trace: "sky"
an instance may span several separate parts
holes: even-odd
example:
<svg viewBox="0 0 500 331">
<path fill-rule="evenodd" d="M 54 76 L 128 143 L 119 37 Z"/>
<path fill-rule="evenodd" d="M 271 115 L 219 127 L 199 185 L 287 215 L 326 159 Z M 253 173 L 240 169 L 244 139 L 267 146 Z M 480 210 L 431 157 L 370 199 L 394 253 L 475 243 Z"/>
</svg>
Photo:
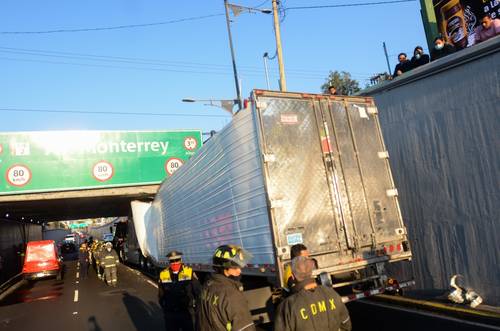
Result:
<svg viewBox="0 0 500 331">
<path fill-rule="evenodd" d="M 0 132 L 55 130 L 156 130 L 182 129 L 219 130 L 230 121 L 230 114 L 220 108 L 197 103 L 183 103 L 181 99 L 234 99 L 236 94 L 229 47 L 223 0 L 185 1 L 92 0 L 80 1 L 56 0 L 47 1 L 1 0 L 0 8 Z M 381 42 L 386 42 L 392 71 L 400 51 L 411 53 L 416 45 L 426 46 L 419 1 L 368 6 L 312 9 L 292 9 L 293 7 L 334 5 L 370 2 L 375 0 L 283 0 L 282 6 L 289 9 L 282 15 L 281 30 L 286 79 L 289 91 L 318 93 L 330 70 L 347 71 L 364 86 L 372 74 L 388 70 Z M 243 13 L 235 17 L 231 15 L 231 28 L 243 98 L 248 97 L 253 88 L 266 89 L 263 59 L 264 52 L 274 55 L 276 48 L 271 15 L 260 13 Z M 262 0 L 236 0 L 229 3 L 250 7 L 271 8 L 271 2 Z M 276 59 L 269 61 L 271 89 L 278 89 L 278 65 Z M 137 25 L 149 23 L 166 23 L 132 28 L 92 30 L 96 28 Z M 17 32 L 37 32 L 75 29 L 90 29 L 86 31 L 39 33 L 12 33 Z"/>
</svg>

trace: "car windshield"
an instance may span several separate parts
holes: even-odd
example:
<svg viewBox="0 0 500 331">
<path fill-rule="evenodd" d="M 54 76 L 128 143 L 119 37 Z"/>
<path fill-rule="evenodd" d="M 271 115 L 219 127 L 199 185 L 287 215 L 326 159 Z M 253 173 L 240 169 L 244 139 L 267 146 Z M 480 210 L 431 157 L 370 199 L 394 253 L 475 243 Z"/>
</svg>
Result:
<svg viewBox="0 0 500 331">
<path fill-rule="evenodd" d="M 55 255 L 54 254 L 54 249 L 53 245 L 48 244 L 50 245 L 36 246 L 28 246 L 26 256 L 27 256 L 26 260 L 27 262 L 38 261 L 45 261 L 49 260 L 54 259 Z"/>
</svg>

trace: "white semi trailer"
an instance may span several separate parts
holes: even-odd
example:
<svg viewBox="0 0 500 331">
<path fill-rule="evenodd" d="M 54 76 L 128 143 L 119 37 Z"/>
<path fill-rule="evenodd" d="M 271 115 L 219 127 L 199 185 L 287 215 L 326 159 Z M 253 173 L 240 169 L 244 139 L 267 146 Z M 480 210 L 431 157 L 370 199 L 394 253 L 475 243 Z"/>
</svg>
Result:
<svg viewBox="0 0 500 331">
<path fill-rule="evenodd" d="M 184 252 L 184 261 L 199 273 L 212 272 L 211 257 L 217 246 L 225 244 L 238 244 L 253 254 L 253 259 L 243 271 L 245 281 L 254 291 L 249 294 L 254 308 L 266 302 L 274 289 L 283 285 L 282 276 L 285 264 L 290 262 L 290 247 L 297 243 L 304 243 L 318 263 L 316 272 L 324 283 L 332 282 L 334 287 L 384 288 L 387 277 L 384 266 L 389 263 L 411 260 L 411 252 L 407 233 L 400 211 L 397 192 L 391 173 L 388 153 L 384 144 L 378 118 L 378 112 L 372 98 L 288 93 L 254 90 L 246 108 L 235 114 L 231 122 L 213 137 L 184 165 L 170 178 L 164 181 L 150 207 L 135 201 L 133 210 L 136 236 L 143 255 L 157 266 L 166 265 L 166 254 L 173 249 Z"/>
</svg>

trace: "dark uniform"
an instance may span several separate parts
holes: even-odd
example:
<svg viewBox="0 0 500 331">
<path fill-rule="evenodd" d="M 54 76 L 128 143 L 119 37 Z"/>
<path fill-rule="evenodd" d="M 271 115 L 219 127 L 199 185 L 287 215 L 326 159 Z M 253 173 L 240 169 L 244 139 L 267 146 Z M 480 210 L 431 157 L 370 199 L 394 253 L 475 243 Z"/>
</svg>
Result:
<svg viewBox="0 0 500 331">
<path fill-rule="evenodd" d="M 284 300 L 279 306 L 275 318 L 274 331 L 300 331 L 305 330 L 312 331 L 317 330 L 326 331 L 330 330 L 334 331 L 341 330 L 350 331 L 352 327 L 347 309 L 341 298 L 335 290 L 331 288 L 323 286 L 318 286 L 312 289 L 304 289 L 305 285 L 315 282 L 311 280 L 299 283 L 292 288 L 293 294 Z"/>
<path fill-rule="evenodd" d="M 163 309 L 165 320 L 167 330 L 176 330 L 190 331 L 194 330 L 194 325 L 196 301 L 201 291 L 201 285 L 190 267 L 182 266 L 178 273 L 173 272 L 170 268 L 166 268 L 160 273 L 159 284 L 159 301 L 160 305 Z"/>
<path fill-rule="evenodd" d="M 247 331 L 256 330 L 249 310 L 247 301 L 243 294 L 243 286 L 239 281 L 229 278 L 221 274 L 213 274 L 203 287 L 199 312 L 200 316 L 199 321 L 199 330 L 202 331 L 208 330 L 213 331 L 228 331 L 226 330 L 238 331 L 243 330 Z"/>
<path fill-rule="evenodd" d="M 245 250 L 241 247 L 234 245 L 222 245 L 217 248 L 212 259 L 214 270 L 217 272 L 209 278 L 204 285 L 201 296 L 198 318 L 198 326 L 200 331 L 256 331 L 249 309 L 248 303 L 243 293 L 243 286 L 237 279 L 241 273 L 241 268 L 245 267 L 248 261 L 252 257 L 250 253 Z"/>
</svg>

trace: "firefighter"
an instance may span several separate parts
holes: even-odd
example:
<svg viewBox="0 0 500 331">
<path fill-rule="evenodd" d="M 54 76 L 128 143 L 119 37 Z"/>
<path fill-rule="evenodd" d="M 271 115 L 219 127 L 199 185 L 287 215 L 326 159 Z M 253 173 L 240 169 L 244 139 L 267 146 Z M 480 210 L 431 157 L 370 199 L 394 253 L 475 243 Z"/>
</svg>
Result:
<svg viewBox="0 0 500 331">
<path fill-rule="evenodd" d="M 317 330 L 326 331 L 330 330 L 335 331 L 339 330 L 346 331 L 350 331 L 352 327 L 348 311 L 339 294 L 332 288 L 317 284 L 312 275 L 316 263 L 310 258 L 303 256 L 298 256 L 292 260 L 292 274 L 295 284 L 291 289 L 292 294 L 281 302 L 276 312 L 274 326 L 274 331 L 299 331 L 304 330 L 313 331 Z"/>
<path fill-rule="evenodd" d="M 107 242 L 104 246 L 105 248 L 104 252 L 101 253 L 99 258 L 101 266 L 104 268 L 104 272 L 105 280 L 109 286 L 117 287 L 117 266 L 119 262 L 118 256 L 114 250 L 111 242 Z"/>
<path fill-rule="evenodd" d="M 185 331 L 193 331 L 194 327 L 196 303 L 201 292 L 201 286 L 194 272 L 190 267 L 183 265 L 182 258 L 182 253 L 177 251 L 170 251 L 167 255 L 169 266 L 160 273 L 158 288 L 159 290 L 159 302 L 163 310 L 167 330 L 171 330 L 176 331 L 180 330 Z"/>
<path fill-rule="evenodd" d="M 248 303 L 243 294 L 243 287 L 240 281 L 241 273 L 241 268 L 245 267 L 251 256 L 248 252 L 239 246 L 231 245 L 224 245 L 217 248 L 212 259 L 215 272 L 206 282 L 202 290 L 198 315 L 198 324 L 199 330 L 224 331 L 228 330 L 239 331 L 256 331 L 249 309 Z"/>
</svg>

